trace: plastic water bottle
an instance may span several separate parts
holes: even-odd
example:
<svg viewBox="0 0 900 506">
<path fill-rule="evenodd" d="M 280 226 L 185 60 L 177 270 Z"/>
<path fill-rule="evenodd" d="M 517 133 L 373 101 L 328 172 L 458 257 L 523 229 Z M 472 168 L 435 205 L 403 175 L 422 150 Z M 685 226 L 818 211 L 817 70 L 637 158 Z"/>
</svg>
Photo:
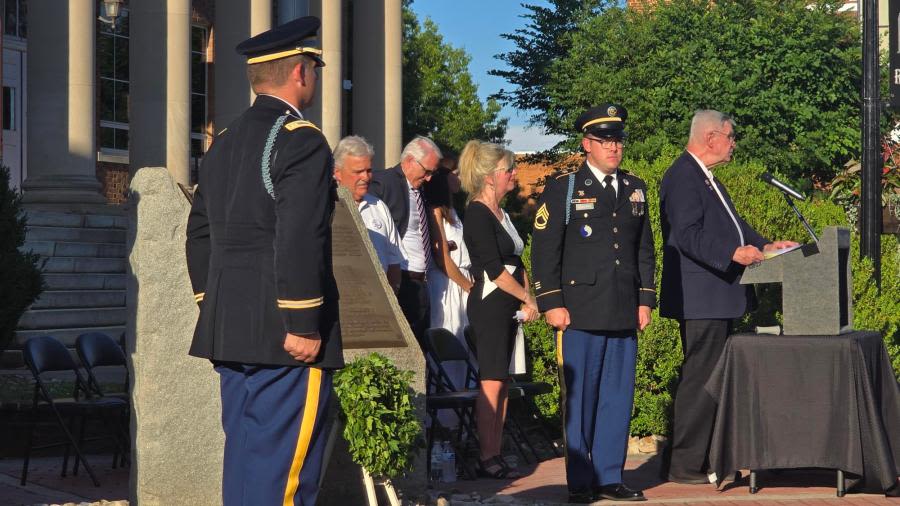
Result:
<svg viewBox="0 0 900 506">
<path fill-rule="evenodd" d="M 456 456 L 453 448 L 449 441 L 444 441 L 442 450 L 443 470 L 443 482 L 448 483 L 455 483 L 457 474 L 456 465 Z"/>
<path fill-rule="evenodd" d="M 432 483 L 443 482 L 443 452 L 439 442 L 434 442 L 431 452 L 430 471 L 430 479 Z"/>
</svg>

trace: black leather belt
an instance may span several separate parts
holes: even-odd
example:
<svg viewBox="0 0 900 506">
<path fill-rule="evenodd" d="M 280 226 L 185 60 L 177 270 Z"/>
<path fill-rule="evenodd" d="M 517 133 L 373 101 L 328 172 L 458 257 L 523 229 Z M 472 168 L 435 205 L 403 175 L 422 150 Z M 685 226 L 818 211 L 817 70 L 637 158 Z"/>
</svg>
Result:
<svg viewBox="0 0 900 506">
<path fill-rule="evenodd" d="M 419 272 L 402 270 L 402 276 L 409 279 L 419 281 L 426 281 L 426 272 Z"/>
</svg>

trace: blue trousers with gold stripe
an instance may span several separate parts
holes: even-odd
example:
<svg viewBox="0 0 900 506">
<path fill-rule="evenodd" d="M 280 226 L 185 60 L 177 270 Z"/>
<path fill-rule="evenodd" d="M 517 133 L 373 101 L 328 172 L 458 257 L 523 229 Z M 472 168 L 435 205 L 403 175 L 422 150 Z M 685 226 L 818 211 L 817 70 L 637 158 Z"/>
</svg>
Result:
<svg viewBox="0 0 900 506">
<path fill-rule="evenodd" d="M 225 444 L 222 497 L 224 506 L 264 506 L 273 505 L 296 506 L 313 506 L 316 501 L 326 439 L 324 427 L 332 391 L 332 372 L 304 367 L 274 367 L 229 363 L 217 363 L 215 369 L 220 375 L 222 422 L 225 435 Z"/>
<path fill-rule="evenodd" d="M 564 381 L 562 400 L 565 423 L 566 461 L 567 484 L 570 492 L 589 491 L 600 486 L 622 483 L 622 471 L 625 461 L 633 399 L 637 345 L 634 332 L 614 332 L 568 329 L 557 333 L 557 356 Z"/>
</svg>

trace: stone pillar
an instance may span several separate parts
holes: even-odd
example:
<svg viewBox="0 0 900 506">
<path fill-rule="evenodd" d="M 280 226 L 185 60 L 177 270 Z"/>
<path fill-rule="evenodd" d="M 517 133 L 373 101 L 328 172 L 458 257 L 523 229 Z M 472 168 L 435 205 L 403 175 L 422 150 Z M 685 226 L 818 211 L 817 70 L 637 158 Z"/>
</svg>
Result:
<svg viewBox="0 0 900 506">
<path fill-rule="evenodd" d="M 319 126 L 331 147 L 334 148 L 342 136 L 342 115 L 343 73 L 342 2 L 331 0 L 319 0 L 311 5 L 310 14 L 320 17 L 322 24 L 319 36 L 326 66 L 320 69 L 320 76 L 315 99 L 313 105 L 303 114 Z"/>
<path fill-rule="evenodd" d="M 184 243 L 190 205 L 164 167 L 140 168 L 131 180 L 130 189 L 132 193 L 128 234 L 129 264 L 127 290 L 128 311 L 126 341 L 131 381 L 132 415 L 131 419 L 132 457 L 129 501 L 142 506 L 187 504 L 201 506 L 221 505 L 222 460 L 224 443 L 218 377 L 209 361 L 189 356 L 188 352 L 199 313 L 187 272 Z"/>
<path fill-rule="evenodd" d="M 354 3 L 353 82 L 353 132 L 365 137 L 374 145 L 376 152 L 375 166 L 389 167 L 398 163 L 402 141 L 402 62 L 401 45 L 402 37 L 401 0 L 376 0 Z"/>
<path fill-rule="evenodd" d="M 66 2 L 51 0 L 32 0 L 29 4 L 29 37 L 27 67 L 27 162 L 27 177 L 23 184 L 23 201 L 29 206 L 58 208 L 62 210 L 80 210 L 84 207 L 106 204 L 106 199 L 99 193 L 101 186 L 96 177 L 95 56 L 95 0 L 73 0 Z"/>
<path fill-rule="evenodd" d="M 167 168 L 176 182 L 189 185 L 190 178 L 190 0 L 162 0 L 155 2 L 142 1 L 131 3 L 130 46 L 130 163 L 132 174 L 142 167 L 163 166 Z"/>
<path fill-rule="evenodd" d="M 239 43 L 254 35 L 270 29 L 273 17 L 272 0 L 233 0 L 228 2 L 217 2 L 215 12 L 215 42 L 214 65 L 215 91 L 214 126 L 217 132 L 225 128 L 250 106 L 255 96 L 250 88 L 246 75 L 246 58 L 236 53 L 234 49 Z"/>
</svg>

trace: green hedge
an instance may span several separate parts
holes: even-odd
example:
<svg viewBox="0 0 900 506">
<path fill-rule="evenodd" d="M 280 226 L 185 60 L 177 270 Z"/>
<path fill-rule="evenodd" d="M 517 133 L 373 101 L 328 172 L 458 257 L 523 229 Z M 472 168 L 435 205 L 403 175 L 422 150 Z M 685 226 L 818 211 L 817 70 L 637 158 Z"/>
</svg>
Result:
<svg viewBox="0 0 900 506">
<path fill-rule="evenodd" d="M 652 324 L 639 336 L 635 395 L 631 431 L 632 435 L 667 434 L 672 395 L 682 357 L 677 321 L 659 317 L 658 311 L 654 310 Z M 882 236 L 882 292 L 878 294 L 871 279 L 871 264 L 859 257 L 858 234 L 853 233 L 854 323 L 856 328 L 882 331 L 896 376 L 900 377 L 900 257 L 900 247 L 895 236 Z M 763 235 L 771 239 L 793 239 L 802 242 L 808 241 L 808 234 L 787 206 L 782 196 L 756 177 L 766 170 L 760 163 L 731 163 L 715 171 L 726 186 L 742 216 Z M 530 373 L 534 381 L 545 381 L 554 386 L 554 396 L 548 395 L 539 400 L 539 408 L 551 423 L 558 423 L 559 415 L 555 336 L 552 328 L 542 321 L 526 324 L 525 331 L 530 360 Z M 662 176 L 671 163 L 681 152 L 680 148 L 667 147 L 656 161 L 627 160 L 621 165 L 647 182 L 651 223 L 654 232 L 657 264 L 657 287 L 661 276 L 662 260 L 662 244 L 659 217 L 658 187 Z M 780 285 L 768 285 L 759 289 L 760 309 L 740 321 L 737 330 L 744 330 L 758 324 L 780 323 Z M 847 219 L 841 207 L 820 197 L 797 205 L 818 234 L 825 225 L 846 225 Z M 530 246 L 522 255 L 530 271 Z"/>
</svg>

